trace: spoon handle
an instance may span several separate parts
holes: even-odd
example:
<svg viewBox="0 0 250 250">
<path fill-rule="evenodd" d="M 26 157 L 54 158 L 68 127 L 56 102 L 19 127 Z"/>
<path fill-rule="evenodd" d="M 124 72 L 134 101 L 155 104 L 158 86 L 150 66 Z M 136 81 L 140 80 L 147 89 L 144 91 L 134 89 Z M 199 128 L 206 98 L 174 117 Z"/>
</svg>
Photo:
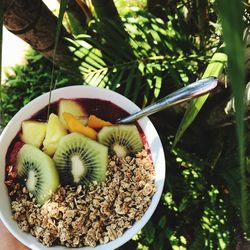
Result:
<svg viewBox="0 0 250 250">
<path fill-rule="evenodd" d="M 218 80 L 214 77 L 209 77 L 197 81 L 186 86 L 180 89 L 161 99 L 154 103 L 135 113 L 128 116 L 128 117 L 121 119 L 120 119 L 116 122 L 120 124 L 130 123 L 135 121 L 145 116 L 148 116 L 162 110 L 167 108 L 178 104 L 189 100 L 207 93 L 214 89 L 217 85 L 218 84 Z"/>
</svg>

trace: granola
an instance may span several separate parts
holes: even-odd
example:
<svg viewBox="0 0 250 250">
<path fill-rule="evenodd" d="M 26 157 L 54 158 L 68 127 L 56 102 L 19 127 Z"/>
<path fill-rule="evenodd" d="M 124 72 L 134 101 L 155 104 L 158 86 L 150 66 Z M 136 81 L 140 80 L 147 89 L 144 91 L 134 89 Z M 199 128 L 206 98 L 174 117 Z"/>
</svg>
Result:
<svg viewBox="0 0 250 250">
<path fill-rule="evenodd" d="M 150 205 L 152 197 L 156 190 L 155 181 L 155 170 L 150 155 L 147 150 L 143 150 L 134 157 L 119 158 L 115 157 L 109 159 L 106 181 L 100 184 L 94 183 L 88 187 L 82 186 L 72 187 L 68 186 L 59 188 L 45 204 L 41 207 L 37 205 L 33 197 L 28 193 L 27 189 L 19 184 L 15 185 L 14 189 L 10 191 L 11 203 L 13 218 L 22 230 L 30 233 L 46 246 L 59 245 L 63 245 L 67 247 L 76 247 L 89 246 L 94 247 L 99 244 L 104 244 L 121 236 L 125 230 L 131 227 L 135 221 L 140 220 Z"/>
</svg>

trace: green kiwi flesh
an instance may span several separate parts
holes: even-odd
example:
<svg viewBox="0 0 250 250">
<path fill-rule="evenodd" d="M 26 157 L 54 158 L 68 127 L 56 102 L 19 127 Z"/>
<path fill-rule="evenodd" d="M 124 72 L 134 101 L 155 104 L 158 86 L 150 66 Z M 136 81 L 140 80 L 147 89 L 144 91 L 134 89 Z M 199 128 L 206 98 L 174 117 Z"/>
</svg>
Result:
<svg viewBox="0 0 250 250">
<path fill-rule="evenodd" d="M 80 184 L 83 185 L 88 185 L 94 181 L 101 182 L 105 180 L 108 161 L 108 148 L 105 146 L 81 134 L 77 133 L 71 133 L 61 138 L 59 142 L 58 146 L 53 158 L 59 173 L 61 183 L 64 185 L 71 185 L 75 186 Z"/>
<path fill-rule="evenodd" d="M 124 157 L 128 155 L 134 155 L 140 151 L 142 150 L 143 146 L 142 140 L 138 130 L 136 126 L 134 125 L 113 125 L 115 126 L 111 126 L 103 127 L 98 134 L 98 141 L 103 144 L 109 147 L 109 153 L 112 155 L 116 154 L 119 157 Z"/>
<path fill-rule="evenodd" d="M 59 185 L 59 177 L 53 160 L 39 149 L 32 145 L 28 144 L 24 144 L 20 150 L 17 155 L 17 172 L 19 177 L 23 179 L 29 192 L 34 195 L 34 196 L 38 204 L 43 204 L 49 199 L 52 194 L 56 190 Z"/>
</svg>

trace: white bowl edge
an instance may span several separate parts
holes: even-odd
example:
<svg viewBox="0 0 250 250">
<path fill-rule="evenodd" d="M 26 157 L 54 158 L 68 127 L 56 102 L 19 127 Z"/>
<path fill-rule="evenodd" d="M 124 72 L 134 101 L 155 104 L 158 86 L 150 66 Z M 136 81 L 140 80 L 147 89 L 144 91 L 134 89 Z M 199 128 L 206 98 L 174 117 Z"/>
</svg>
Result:
<svg viewBox="0 0 250 250">
<path fill-rule="evenodd" d="M 35 99 L 24 107 L 13 117 L 11 121 L 6 127 L 0 137 L 0 190 L 2 190 L 0 197 L 1 197 L 0 210 L 0 218 L 9 231 L 21 242 L 29 248 L 42 250 L 47 248 L 40 243 L 32 236 L 20 230 L 16 222 L 12 220 L 8 194 L 7 189 L 4 183 L 5 173 L 5 156 L 10 143 L 20 129 L 22 121 L 28 119 L 37 112 L 47 105 L 49 98 L 49 93 L 46 93 Z M 163 148 L 158 133 L 149 119 L 146 117 L 139 120 L 138 122 L 145 134 L 151 151 L 155 167 L 156 177 L 156 182 L 157 190 L 152 199 L 151 205 L 141 219 L 138 221 L 120 237 L 104 245 L 99 245 L 94 249 L 99 250 L 108 250 L 117 248 L 125 243 L 133 237 L 148 221 L 157 207 L 162 193 L 165 179 L 165 158 Z M 57 89 L 52 92 L 51 103 L 55 102 L 62 98 L 72 99 L 77 98 L 91 98 L 107 100 L 112 102 L 118 106 L 124 109 L 129 113 L 133 113 L 140 110 L 138 106 L 125 97 L 115 92 L 106 89 L 94 87 L 76 85 L 78 86 L 73 86 Z M 61 246 L 49 247 L 54 250 L 65 249 L 71 249 Z M 91 247 L 78 248 L 78 249 L 91 250 Z"/>
</svg>

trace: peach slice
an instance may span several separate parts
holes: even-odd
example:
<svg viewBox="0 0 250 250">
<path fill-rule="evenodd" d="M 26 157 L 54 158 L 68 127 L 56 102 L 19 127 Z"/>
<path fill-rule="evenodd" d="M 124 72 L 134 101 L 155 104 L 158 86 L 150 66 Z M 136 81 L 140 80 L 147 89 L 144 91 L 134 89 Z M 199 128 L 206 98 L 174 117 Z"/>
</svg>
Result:
<svg viewBox="0 0 250 250">
<path fill-rule="evenodd" d="M 70 132 L 77 132 L 82 134 L 94 140 L 96 140 L 97 136 L 97 132 L 93 129 L 89 127 L 83 125 L 76 117 L 71 114 L 67 112 L 64 112 L 62 115 L 65 120 L 67 123 Z"/>
<path fill-rule="evenodd" d="M 113 125 L 113 124 L 107 121 L 103 120 L 99 118 L 94 115 L 90 115 L 88 121 L 88 126 L 94 129 L 99 129 L 106 126 L 110 126 Z"/>
</svg>

